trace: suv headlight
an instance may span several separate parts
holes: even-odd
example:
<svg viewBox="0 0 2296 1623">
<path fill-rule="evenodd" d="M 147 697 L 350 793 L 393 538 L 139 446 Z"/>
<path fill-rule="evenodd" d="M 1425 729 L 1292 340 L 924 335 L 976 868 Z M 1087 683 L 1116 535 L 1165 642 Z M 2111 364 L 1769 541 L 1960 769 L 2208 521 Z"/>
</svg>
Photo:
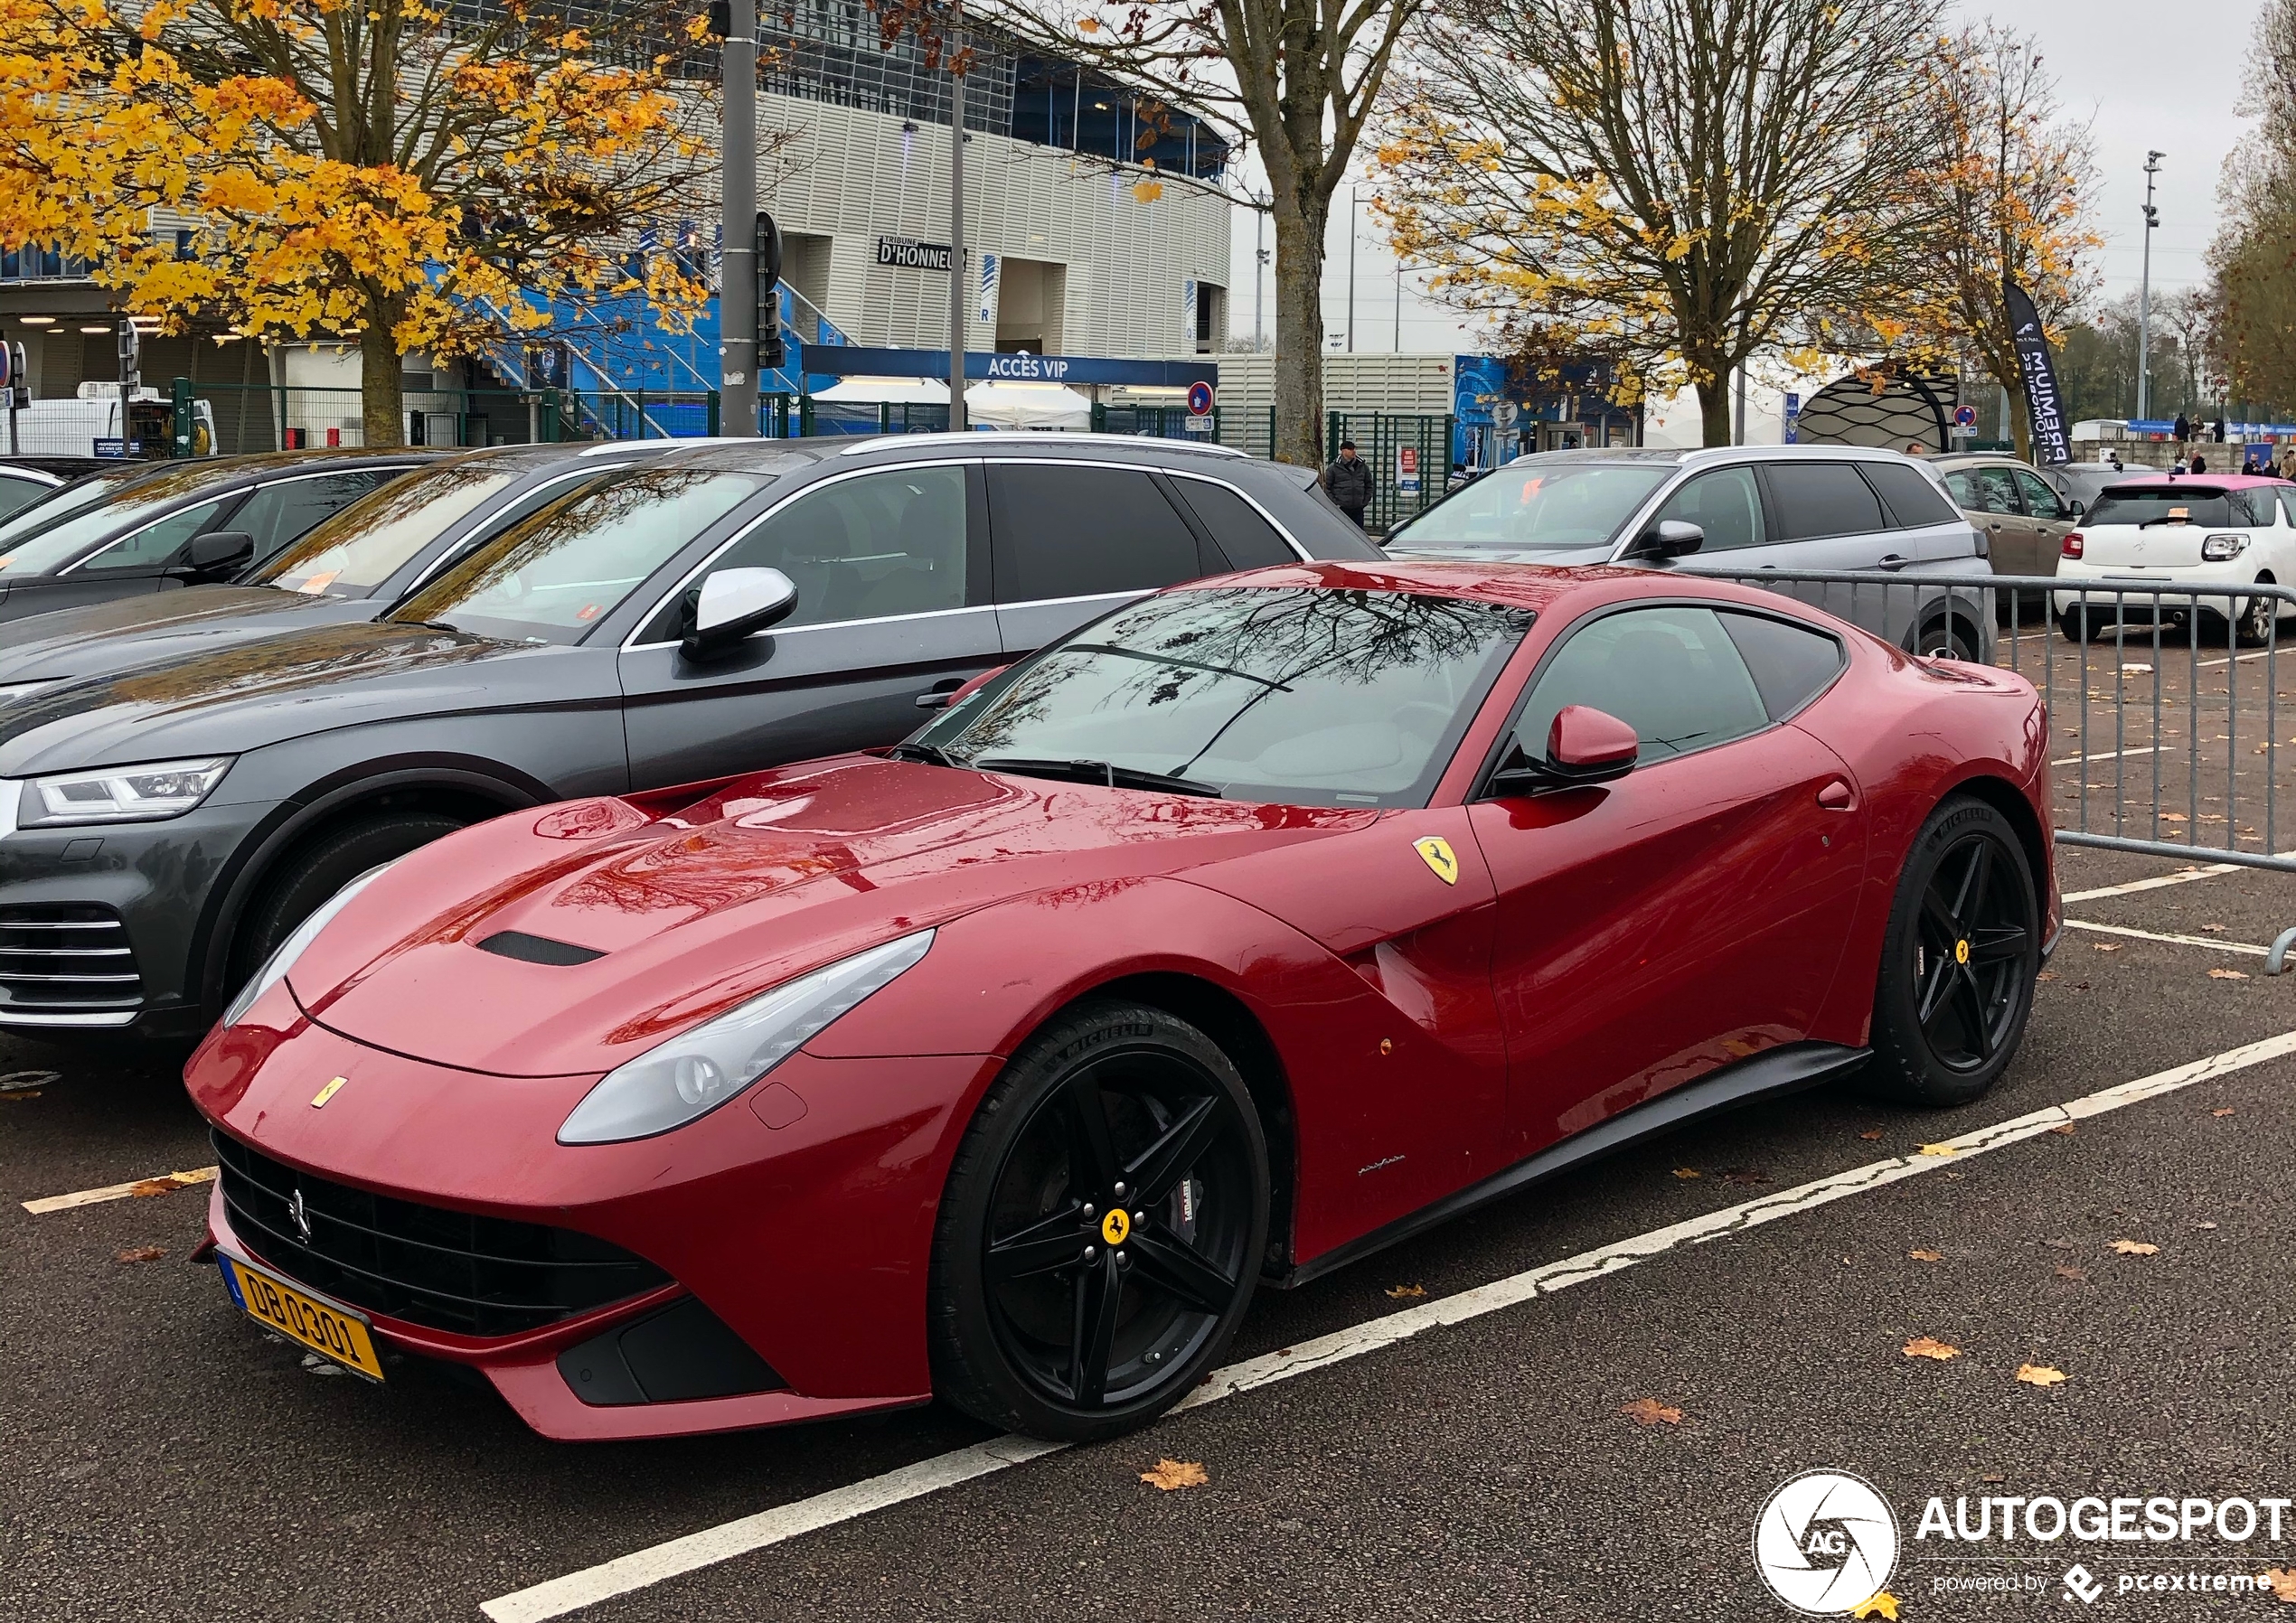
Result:
<svg viewBox="0 0 2296 1623">
<path fill-rule="evenodd" d="M 49 775 L 24 780 L 16 823 L 19 829 L 166 820 L 187 813 L 200 805 L 224 776 L 234 757 L 223 756 L 165 762 Z"/>
<path fill-rule="evenodd" d="M 2209 535 L 2204 539 L 2202 552 L 2204 561 L 2227 561 L 2236 557 L 2244 551 L 2248 544 L 2248 537 L 2239 534 L 2224 533 Z"/>
<path fill-rule="evenodd" d="M 293 964 L 323 930 L 354 896 L 401 858 L 359 874 L 301 922 L 233 999 L 222 1016 L 221 1023 L 225 1027 L 238 1024 L 266 991 L 284 979 Z"/>
<path fill-rule="evenodd" d="M 560 1144 L 575 1145 L 616 1142 L 658 1135 L 699 1118 L 739 1094 L 829 1025 L 922 959 L 936 933 L 929 928 L 847 958 L 766 992 L 619 1066 L 601 1079 L 567 1117 L 556 1137 Z"/>
</svg>

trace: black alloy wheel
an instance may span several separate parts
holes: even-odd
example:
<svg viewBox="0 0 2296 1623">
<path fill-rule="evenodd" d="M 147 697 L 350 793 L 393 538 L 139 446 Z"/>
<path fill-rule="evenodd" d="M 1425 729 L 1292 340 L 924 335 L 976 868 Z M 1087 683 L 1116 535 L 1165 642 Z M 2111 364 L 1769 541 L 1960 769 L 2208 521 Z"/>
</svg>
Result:
<svg viewBox="0 0 2296 1623">
<path fill-rule="evenodd" d="M 1017 1055 L 983 1103 L 953 1168 L 934 1250 L 933 1318 L 936 1389 L 981 1420 L 1051 1439 L 1085 1441 L 1142 1425 L 1185 1395 L 1224 1346 L 1251 1298 L 1267 1232 L 1268 1177 L 1264 1138 L 1248 1093 L 1231 1063 L 1204 1034 L 1157 1009 L 1107 1001 L 1086 1005 L 1038 1036 Z"/>
<path fill-rule="evenodd" d="M 2025 849 L 2001 812 L 1974 798 L 1953 797 L 1936 809 L 1914 843 L 1897 891 L 1877 990 L 1869 1086 L 1885 1095 L 1924 1105 L 1964 1103 L 1988 1091 L 2015 1055 L 2029 1013 L 2040 946 L 2036 887 Z"/>
</svg>

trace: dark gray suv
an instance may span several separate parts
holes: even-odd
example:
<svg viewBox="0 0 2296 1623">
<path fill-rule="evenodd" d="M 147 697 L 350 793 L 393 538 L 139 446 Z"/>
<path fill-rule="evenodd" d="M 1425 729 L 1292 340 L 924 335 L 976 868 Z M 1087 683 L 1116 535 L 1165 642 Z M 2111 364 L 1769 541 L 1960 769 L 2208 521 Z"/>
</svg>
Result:
<svg viewBox="0 0 2296 1623">
<path fill-rule="evenodd" d="M 321 624 L 0 699 L 0 1026 L 195 1032 L 302 918 L 355 875 L 465 823 L 550 800 L 689 783 L 902 737 L 946 692 L 1147 590 L 1228 569 L 1322 558 L 1376 562 L 1382 555 L 1313 490 L 1314 474 L 1182 443 L 1092 436 L 965 436 L 767 443 L 674 452 L 583 487 L 451 564 L 379 621 Z M 770 569 L 796 586 L 745 625 L 737 611 Z"/>
</svg>

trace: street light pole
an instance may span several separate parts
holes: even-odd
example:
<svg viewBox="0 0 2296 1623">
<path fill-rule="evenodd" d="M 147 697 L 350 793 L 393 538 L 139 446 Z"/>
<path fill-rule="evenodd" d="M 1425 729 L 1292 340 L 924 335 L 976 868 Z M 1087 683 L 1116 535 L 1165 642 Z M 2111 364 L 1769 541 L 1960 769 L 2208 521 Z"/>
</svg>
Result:
<svg viewBox="0 0 2296 1623">
<path fill-rule="evenodd" d="M 965 397 L 965 375 L 966 257 L 964 213 L 965 78 L 959 67 L 962 46 L 962 0 L 954 0 L 948 36 L 944 48 L 948 53 L 951 81 L 951 131 L 952 230 L 950 279 L 950 312 L 949 425 L 951 431 L 964 431 L 968 427 Z"/>
<path fill-rule="evenodd" d="M 2136 417 L 2141 420 L 2149 418 L 2149 283 L 2150 235 L 2158 224 L 2158 211 L 2153 203 L 2155 181 L 2162 151 L 2149 151 L 2144 171 L 2147 177 L 2146 200 L 2143 208 L 2143 248 L 2140 297 L 2140 336 L 2138 363 Z"/>
<path fill-rule="evenodd" d="M 731 437 L 759 435 L 757 361 L 756 139 L 756 0 L 730 0 L 723 60 L 723 128 L 720 314 L 721 332 L 721 431 Z"/>
<path fill-rule="evenodd" d="M 1351 186 L 1349 220 L 1350 230 L 1348 313 L 1346 347 L 1349 353 L 1355 350 L 1356 282 L 1357 190 Z"/>
<path fill-rule="evenodd" d="M 1273 199 L 1264 195 L 1260 200 L 1262 206 L 1255 211 L 1256 227 L 1254 327 L 1254 351 L 1257 353 L 1263 343 L 1263 310 L 1265 269 L 1268 258 L 1265 246 L 1265 231 L 1266 220 L 1266 205 Z"/>
</svg>

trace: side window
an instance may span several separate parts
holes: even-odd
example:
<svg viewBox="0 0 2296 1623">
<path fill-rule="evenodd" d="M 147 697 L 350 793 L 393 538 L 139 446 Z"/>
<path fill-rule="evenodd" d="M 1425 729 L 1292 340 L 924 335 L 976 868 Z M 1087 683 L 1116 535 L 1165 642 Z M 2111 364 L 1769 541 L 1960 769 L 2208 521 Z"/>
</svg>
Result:
<svg viewBox="0 0 2296 1623">
<path fill-rule="evenodd" d="M 58 487 L 25 479 L 0 475 L 0 518 L 11 513 L 37 499 L 51 493 Z"/>
<path fill-rule="evenodd" d="M 988 467 L 997 598 L 1005 603 L 1065 598 L 1151 589 L 1197 577 L 1202 573 L 1194 536 L 1145 473 L 1134 468 L 993 463 Z"/>
<path fill-rule="evenodd" d="M 880 470 L 831 483 L 795 499 L 738 542 L 710 566 L 712 570 L 748 567 L 776 568 L 798 587 L 798 607 L 783 624 L 785 628 L 959 608 L 966 605 L 966 505 L 964 468 L 958 464 Z M 675 635 L 656 627 L 654 636 Z"/>
<path fill-rule="evenodd" d="M 1988 465 L 1977 471 L 1981 511 L 1998 514 L 2016 514 L 2019 512 L 2014 484 L 2007 469 Z"/>
<path fill-rule="evenodd" d="M 1981 511 L 1981 499 L 1971 474 L 1964 469 L 1947 473 L 1943 477 L 1956 504 L 1965 511 Z"/>
<path fill-rule="evenodd" d="M 1586 705 L 1618 718 L 1636 729 L 1644 762 L 1689 752 L 1759 731 L 1771 722 L 1762 694 L 1717 614 L 1702 607 L 1669 606 L 1633 610 L 1605 615 L 1573 633 L 1540 675 L 1525 708 L 1517 735 L 1527 752 L 1542 753 L 1555 715 L 1569 704 Z"/>
<path fill-rule="evenodd" d="M 1725 612 L 1718 616 L 1751 674 L 1771 719 L 1784 721 L 1830 683 L 1843 666 L 1843 650 L 1835 639 L 1821 633 L 1761 615 Z"/>
<path fill-rule="evenodd" d="M 2251 488 L 2236 490 L 2228 493 L 2233 518 L 2236 522 L 2254 527 L 2268 527 L 2272 524 L 2273 504 L 2270 493 L 2261 489 Z"/>
<path fill-rule="evenodd" d="M 1657 515 L 1657 521 L 1682 521 L 1700 525 L 1705 538 L 1699 555 L 1755 546 L 1764 541 L 1764 530 L 1760 499 L 1752 470 L 1735 466 L 1696 475 L 1673 494 Z"/>
<path fill-rule="evenodd" d="M 401 470 L 370 470 L 286 480 L 259 487 L 233 516 L 232 528 L 249 532 L 253 538 L 253 558 L 259 563 L 278 552 L 325 519 L 381 486 Z"/>
<path fill-rule="evenodd" d="M 2044 481 L 2029 471 L 2020 468 L 2009 471 L 2024 500 L 2027 512 L 2035 517 L 2048 520 L 2059 520 L 2068 517 L 2056 493 Z"/>
<path fill-rule="evenodd" d="M 79 571 L 107 572 L 156 568 L 167 563 L 193 537 L 206 529 L 226 503 L 221 499 L 196 505 L 156 521 L 139 530 L 115 542 L 77 566 Z"/>
<path fill-rule="evenodd" d="M 2282 490 L 2276 493 L 2279 505 L 2281 509 L 2282 521 L 2291 526 L 2296 526 L 2296 492 Z"/>
<path fill-rule="evenodd" d="M 1780 463 L 1766 469 L 1770 489 L 1776 504 L 1781 540 L 1795 540 L 1872 532 L 1884 528 L 1878 500 L 1851 463 Z"/>
<path fill-rule="evenodd" d="M 1936 487 L 1921 470 L 1899 462 L 1870 462 L 1858 464 L 1871 485 L 1877 491 L 1896 524 L 1907 528 L 1959 522 L 1960 515 L 1940 494 Z M 1947 475 L 1948 486 L 1953 490 L 1953 502 L 1965 509 L 1976 506 L 1976 490 L 1966 473 Z M 1958 486 L 1951 483 L 1956 477 L 1964 482 Z"/>
<path fill-rule="evenodd" d="M 1229 565 L 1238 570 L 1299 562 L 1295 551 L 1247 500 L 1229 486 L 1197 478 L 1172 477 L 1169 487 L 1178 492 L 1218 545 Z"/>
</svg>

